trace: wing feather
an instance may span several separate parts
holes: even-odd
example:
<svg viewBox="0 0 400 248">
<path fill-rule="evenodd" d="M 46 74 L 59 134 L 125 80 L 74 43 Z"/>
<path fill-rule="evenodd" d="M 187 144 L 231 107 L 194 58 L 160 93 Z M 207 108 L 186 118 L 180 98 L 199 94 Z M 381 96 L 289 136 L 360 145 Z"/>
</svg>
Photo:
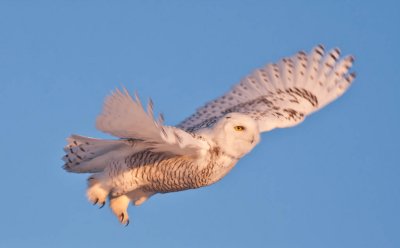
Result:
<svg viewBox="0 0 400 248">
<path fill-rule="evenodd" d="M 219 118 L 230 112 L 238 112 L 247 114 L 257 120 L 261 131 L 268 131 L 272 129 L 293 126 L 303 121 L 306 116 L 320 109 L 340 96 L 345 92 L 355 78 L 355 74 L 349 71 L 355 59 L 350 55 L 340 60 L 340 50 L 336 47 L 326 54 L 323 45 L 318 45 L 308 54 L 302 51 L 289 58 L 285 58 L 275 64 L 268 64 L 262 68 L 258 69 L 242 80 L 223 96 L 208 103 L 203 107 L 198 109 L 196 113 L 186 119 L 177 126 L 180 128 L 192 132 L 214 125 Z"/>
<path fill-rule="evenodd" d="M 99 130 L 124 139 L 137 139 L 148 145 L 148 148 L 156 152 L 167 152 L 179 155 L 198 155 L 208 148 L 208 144 L 201 139 L 197 139 L 195 135 L 188 133 L 178 128 L 169 126 L 164 126 L 162 114 L 156 122 L 153 116 L 153 102 L 150 100 L 147 105 L 147 113 L 145 110 L 137 94 L 135 94 L 135 100 L 131 97 L 126 89 L 121 90 L 117 89 L 111 95 L 106 98 L 102 113 L 97 117 L 96 126 Z"/>
</svg>

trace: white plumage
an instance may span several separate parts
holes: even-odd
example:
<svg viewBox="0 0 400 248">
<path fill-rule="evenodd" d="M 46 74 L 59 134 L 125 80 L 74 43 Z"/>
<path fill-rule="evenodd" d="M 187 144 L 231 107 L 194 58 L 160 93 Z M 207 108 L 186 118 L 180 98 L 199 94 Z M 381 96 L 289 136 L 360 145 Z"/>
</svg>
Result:
<svg viewBox="0 0 400 248">
<path fill-rule="evenodd" d="M 64 169 L 70 172 L 81 173 L 93 173 L 88 180 L 87 196 L 92 203 L 103 206 L 108 198 L 112 209 L 122 224 L 129 224 L 127 209 L 129 202 L 139 205 L 156 193 L 165 193 L 207 186 L 221 179 L 231 170 L 238 160 L 253 149 L 260 139 L 260 132 L 270 131 L 275 128 L 291 127 L 303 121 L 306 116 L 320 109 L 343 94 L 353 81 L 355 74 L 349 72 L 354 57 L 348 56 L 339 60 L 340 51 L 336 48 L 325 54 L 323 47 L 319 45 L 308 54 L 300 52 L 289 58 L 285 58 L 275 64 L 269 64 L 255 71 L 243 79 L 223 96 L 208 103 L 194 114 L 175 127 L 164 125 L 162 115 L 156 120 L 153 115 L 153 102 L 149 102 L 146 111 L 138 97 L 132 98 L 126 90 L 117 90 L 106 99 L 102 113 L 97 119 L 96 125 L 99 130 L 121 138 L 117 140 L 104 140 L 72 135 L 67 139 L 68 145 L 64 148 L 66 155 L 62 158 L 65 162 Z"/>
</svg>

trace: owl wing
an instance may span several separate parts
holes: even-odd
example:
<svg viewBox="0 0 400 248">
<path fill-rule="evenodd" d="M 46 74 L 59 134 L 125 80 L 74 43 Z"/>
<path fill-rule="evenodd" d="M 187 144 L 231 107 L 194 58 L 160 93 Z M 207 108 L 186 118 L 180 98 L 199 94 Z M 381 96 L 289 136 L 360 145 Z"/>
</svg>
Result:
<svg viewBox="0 0 400 248">
<path fill-rule="evenodd" d="M 169 126 L 164 126 L 162 114 L 156 121 L 153 116 L 153 104 L 150 99 L 146 111 L 137 95 L 134 100 L 125 88 L 122 92 L 118 89 L 106 98 L 102 112 L 98 117 L 96 121 L 96 126 L 99 130 L 124 139 L 131 139 L 140 140 L 151 150 L 157 152 L 165 152 L 180 155 L 199 155 L 209 148 L 208 143 L 192 134 L 178 128 Z"/>
<path fill-rule="evenodd" d="M 308 54 L 302 51 L 289 58 L 285 58 L 275 64 L 268 64 L 262 68 L 258 69 L 235 85 L 231 90 L 221 97 L 214 100 L 202 107 L 194 114 L 176 126 L 187 131 L 194 132 L 200 129 L 211 126 L 227 113 L 236 112 L 247 114 L 257 121 L 261 131 L 268 131 L 275 128 L 291 127 L 303 121 L 306 116 L 320 109 L 340 96 L 347 90 L 355 77 L 355 73 L 350 73 L 349 70 L 354 60 L 351 55 L 340 59 L 340 50 L 336 48 L 325 54 L 323 46 L 318 45 Z"/>
</svg>

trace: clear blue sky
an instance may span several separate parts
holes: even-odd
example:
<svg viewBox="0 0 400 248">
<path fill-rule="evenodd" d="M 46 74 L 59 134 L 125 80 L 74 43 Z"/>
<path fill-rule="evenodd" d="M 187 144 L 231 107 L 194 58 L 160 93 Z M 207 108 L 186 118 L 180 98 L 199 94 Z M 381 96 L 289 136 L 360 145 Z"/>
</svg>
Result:
<svg viewBox="0 0 400 248">
<path fill-rule="evenodd" d="M 275 247 L 333 248 L 358 247 L 400 247 L 400 131 L 400 29 L 400 5 L 394 1 L 103 1 L 20 1 L 2 0 L 0 4 L 0 148 L 1 162 L 0 247 Z M 356 58 L 355 70 L 358 76 L 353 86 L 344 96 L 295 128 L 278 130 L 262 135 L 262 142 L 219 183 L 203 189 L 156 196 L 141 206 L 129 208 L 132 224 L 126 228 L 121 226 L 108 208 L 98 209 L 88 203 L 85 197 L 86 175 L 68 174 L 61 169 L 65 138 L 72 133 L 103 138 L 110 138 L 95 129 L 95 118 L 100 111 L 104 97 L 114 88 L 124 85 L 131 91 L 137 90 L 144 99 L 150 97 L 154 100 L 156 110 L 165 113 L 167 124 L 176 124 L 205 102 L 222 94 L 241 78 L 256 68 L 302 49 L 309 50 L 319 42 L 330 48 L 338 45 L 345 54 L 354 54 Z"/>
</svg>

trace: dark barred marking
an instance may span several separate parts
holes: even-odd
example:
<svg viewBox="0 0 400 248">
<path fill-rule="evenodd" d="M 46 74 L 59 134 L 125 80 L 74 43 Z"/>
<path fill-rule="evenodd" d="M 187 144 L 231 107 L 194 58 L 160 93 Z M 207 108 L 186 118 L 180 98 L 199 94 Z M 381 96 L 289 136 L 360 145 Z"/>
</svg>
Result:
<svg viewBox="0 0 400 248">
<path fill-rule="evenodd" d="M 290 109 L 283 109 L 283 113 L 284 112 L 288 114 L 287 118 L 290 120 L 291 119 L 296 121 L 303 118 L 305 114 L 297 112 L 296 110 Z"/>
<path fill-rule="evenodd" d="M 221 113 L 224 114 L 224 115 L 233 112 L 242 112 L 243 114 L 243 110 L 252 110 L 249 108 L 255 105 L 266 105 L 268 109 L 269 108 L 273 106 L 273 104 L 272 102 L 268 100 L 266 96 L 262 96 L 253 100 L 241 103 L 237 105 L 227 109 Z"/>
<path fill-rule="evenodd" d="M 227 156 L 217 148 L 210 151 L 210 156 L 207 160 L 208 164 L 205 160 L 206 165 L 199 167 L 198 161 L 196 161 L 189 157 L 183 156 L 173 156 L 162 153 L 156 153 L 148 150 L 137 153 L 127 157 L 124 162 L 128 165 L 129 174 L 132 176 L 132 182 L 128 182 L 125 184 L 134 185 L 132 184 L 138 185 L 138 182 L 143 185 L 139 188 L 145 192 L 152 192 L 165 193 L 197 188 L 209 185 L 222 178 L 214 175 L 220 171 L 220 166 L 217 161 L 222 156 Z M 124 171 L 120 171 L 122 167 L 118 165 L 119 169 L 112 164 L 112 176 L 117 176 Z M 124 192 L 115 192 L 115 196 Z M 119 179 L 115 178 L 115 183 L 117 183 Z M 218 165 L 218 171 L 216 169 Z"/>
<path fill-rule="evenodd" d="M 325 66 L 326 66 L 331 69 L 333 69 L 333 65 L 332 65 L 327 62 L 326 61 Z"/>
<path fill-rule="evenodd" d="M 318 105 L 318 100 L 316 96 L 310 92 L 304 89 L 300 89 L 296 87 L 292 88 L 290 88 L 285 91 L 290 94 L 294 94 L 303 98 L 310 102 L 310 103 L 313 107 L 317 107 Z"/>
<path fill-rule="evenodd" d="M 315 52 L 321 56 L 325 55 L 323 53 L 323 52 L 317 49 L 314 51 L 317 51 Z"/>
<path fill-rule="evenodd" d="M 256 112 L 260 112 L 260 116 L 265 116 L 273 110 L 279 110 L 279 107 L 274 105 L 273 101 L 288 101 L 294 103 L 300 103 L 299 98 L 306 99 L 314 108 L 318 107 L 318 100 L 316 96 L 309 91 L 305 89 L 295 87 L 282 90 L 280 89 L 276 90 L 276 94 L 272 93 L 268 95 L 261 96 L 252 100 L 238 104 L 225 110 L 221 112 L 221 115 L 208 118 L 198 124 L 188 127 L 185 130 L 189 132 L 193 132 L 202 128 L 208 128 L 213 126 L 222 116 L 232 112 L 247 113 L 247 114 Z M 282 116 L 282 114 L 277 111 L 273 113 L 276 116 Z M 286 94 L 292 98 L 288 99 L 287 100 L 284 96 Z M 258 116 L 256 120 L 260 119 Z"/>
<path fill-rule="evenodd" d="M 336 54 L 330 53 L 329 52 L 330 57 L 336 61 L 338 58 L 334 55 Z"/>
<path fill-rule="evenodd" d="M 174 131 L 173 133 L 175 137 L 178 142 L 178 143 L 182 143 L 182 139 L 183 140 L 181 136 L 180 136 Z"/>
<path fill-rule="evenodd" d="M 189 132 L 193 132 L 200 129 L 205 128 L 207 128 L 213 126 L 217 121 L 220 117 L 221 116 L 214 116 L 207 119 L 206 119 L 198 124 L 195 125 L 184 129 Z M 181 127 L 181 128 L 183 127 L 179 126 L 177 127 Z"/>
</svg>

